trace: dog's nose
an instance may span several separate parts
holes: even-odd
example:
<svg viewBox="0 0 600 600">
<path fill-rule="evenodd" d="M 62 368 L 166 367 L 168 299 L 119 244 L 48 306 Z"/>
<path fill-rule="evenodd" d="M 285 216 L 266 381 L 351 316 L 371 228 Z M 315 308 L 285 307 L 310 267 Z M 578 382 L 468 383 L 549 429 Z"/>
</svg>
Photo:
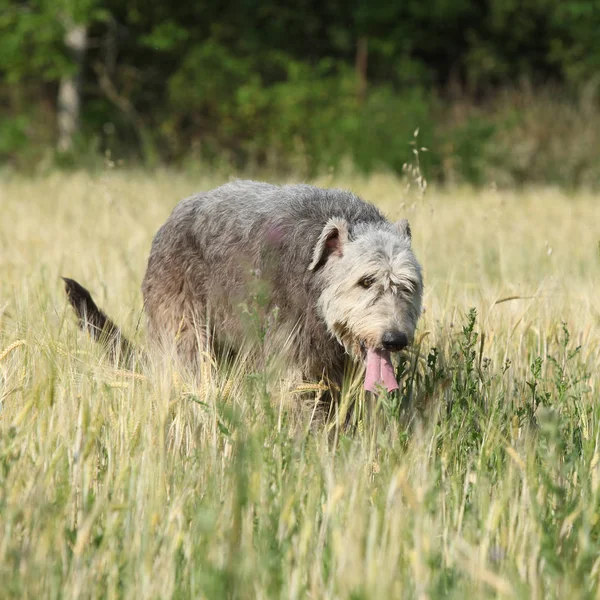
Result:
<svg viewBox="0 0 600 600">
<path fill-rule="evenodd" d="M 403 350 L 408 344 L 408 337 L 405 333 L 398 331 L 391 330 L 385 332 L 382 337 L 382 344 L 385 349 L 393 352 Z"/>
</svg>

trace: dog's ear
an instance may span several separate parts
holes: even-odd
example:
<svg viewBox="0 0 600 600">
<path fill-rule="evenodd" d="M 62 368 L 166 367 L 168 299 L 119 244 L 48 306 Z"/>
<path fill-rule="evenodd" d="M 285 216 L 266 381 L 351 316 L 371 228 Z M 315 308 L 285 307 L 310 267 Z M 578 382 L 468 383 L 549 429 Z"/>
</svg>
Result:
<svg viewBox="0 0 600 600">
<path fill-rule="evenodd" d="M 310 270 L 314 270 L 332 256 L 342 256 L 344 246 L 348 240 L 348 224 L 343 218 L 332 218 L 325 225 L 316 243 L 313 251 L 312 260 L 308 268 Z"/>
<path fill-rule="evenodd" d="M 410 242 L 412 237 L 411 229 L 409 223 L 407 219 L 400 219 L 394 223 L 394 227 L 398 232 L 401 236 L 406 237 Z"/>
</svg>

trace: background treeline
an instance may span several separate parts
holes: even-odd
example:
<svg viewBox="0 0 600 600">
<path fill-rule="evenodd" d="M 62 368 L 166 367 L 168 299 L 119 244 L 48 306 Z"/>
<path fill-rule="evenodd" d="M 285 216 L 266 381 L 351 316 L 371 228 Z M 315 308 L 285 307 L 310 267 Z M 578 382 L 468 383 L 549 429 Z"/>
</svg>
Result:
<svg viewBox="0 0 600 600">
<path fill-rule="evenodd" d="M 0 161 L 20 167 L 43 164 L 91 164 L 110 151 L 112 158 L 147 164 L 225 161 L 239 168 L 264 168 L 309 174 L 347 164 L 366 171 L 379 167 L 400 172 L 406 162 L 414 162 L 414 149 L 428 147 L 418 156 L 427 177 L 444 181 L 495 182 L 501 185 L 538 181 L 572 185 L 600 183 L 600 0 L 378 0 L 349 2 L 341 0 L 181 1 L 143 0 L 0 0 Z"/>
</svg>

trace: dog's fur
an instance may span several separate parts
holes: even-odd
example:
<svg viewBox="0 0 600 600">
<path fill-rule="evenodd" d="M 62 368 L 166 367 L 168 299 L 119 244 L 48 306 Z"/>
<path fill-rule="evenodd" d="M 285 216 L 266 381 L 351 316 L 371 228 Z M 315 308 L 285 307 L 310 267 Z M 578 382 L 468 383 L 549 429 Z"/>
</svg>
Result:
<svg viewBox="0 0 600 600">
<path fill-rule="evenodd" d="M 267 349 L 275 352 L 290 366 L 297 367 L 307 379 L 318 380 L 324 377 L 340 385 L 348 356 L 359 360 L 367 348 L 380 348 L 385 332 L 394 331 L 411 341 L 421 311 L 422 285 L 421 268 L 412 251 L 410 229 L 406 220 L 391 224 L 376 207 L 346 191 L 322 189 L 307 185 L 278 186 L 250 181 L 236 181 L 179 202 L 154 239 L 142 288 L 151 340 L 161 345 L 174 343 L 182 360 L 194 367 L 201 347 L 224 347 L 236 351 L 255 336 L 253 310 L 270 319 L 262 338 Z M 101 332 L 112 350 L 129 353 L 131 347 L 111 321 L 96 307 L 86 290 L 73 281 L 66 279 L 67 291 L 81 322 L 98 338 Z"/>
</svg>

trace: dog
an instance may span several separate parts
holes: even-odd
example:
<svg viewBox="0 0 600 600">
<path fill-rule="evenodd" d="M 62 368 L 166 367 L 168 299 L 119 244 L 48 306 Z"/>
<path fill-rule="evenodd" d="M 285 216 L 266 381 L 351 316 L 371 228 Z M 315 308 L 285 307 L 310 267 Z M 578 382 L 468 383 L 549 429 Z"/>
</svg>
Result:
<svg viewBox="0 0 600 600">
<path fill-rule="evenodd" d="M 238 180 L 180 201 L 154 238 L 142 287 L 149 337 L 156 346 L 174 345 L 181 360 L 195 370 L 202 349 L 226 348 L 236 353 L 248 344 L 262 344 L 268 353 L 275 353 L 286 366 L 298 369 L 307 380 L 324 380 L 341 387 L 348 364 L 363 363 L 365 368 L 364 389 L 374 392 L 399 388 L 390 354 L 403 350 L 413 339 L 421 311 L 423 288 L 422 269 L 412 250 L 410 226 L 405 218 L 393 223 L 387 220 L 378 208 L 346 190 L 320 188 L 304 184 L 279 186 L 259 182 Z M 115 361 L 130 356 L 134 348 L 112 321 L 97 307 L 88 291 L 72 279 L 65 278 L 66 291 L 83 327 L 106 345 Z M 252 332 L 249 301 L 260 298 L 260 313 L 267 316 L 269 325 L 259 336 Z"/>
</svg>

